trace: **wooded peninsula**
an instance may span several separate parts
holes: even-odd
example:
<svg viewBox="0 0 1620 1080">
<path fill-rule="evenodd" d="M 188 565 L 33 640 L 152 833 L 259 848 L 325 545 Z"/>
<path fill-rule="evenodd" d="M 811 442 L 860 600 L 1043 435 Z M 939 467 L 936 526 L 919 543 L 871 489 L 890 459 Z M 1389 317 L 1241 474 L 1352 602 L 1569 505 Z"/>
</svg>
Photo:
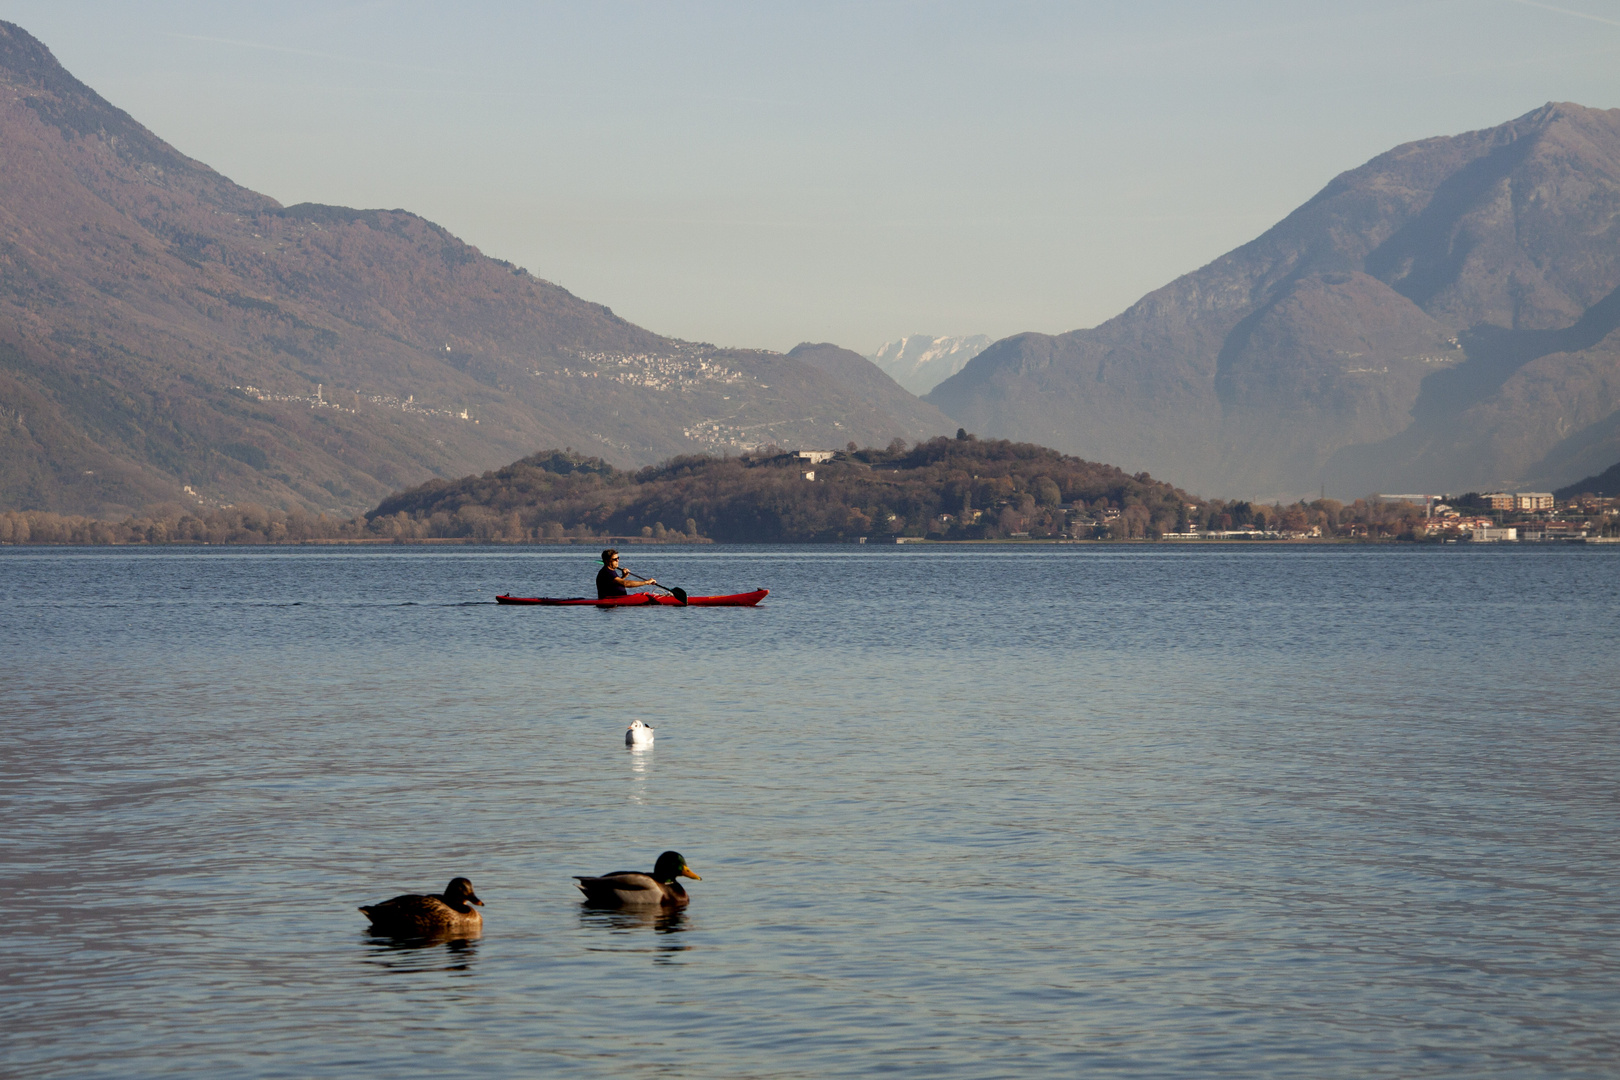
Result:
<svg viewBox="0 0 1620 1080">
<path fill-rule="evenodd" d="M 369 515 L 372 527 L 406 536 L 490 535 L 558 540 L 574 536 L 704 537 L 724 542 L 832 542 L 905 537 L 947 540 L 1069 536 L 1075 518 L 1118 510 L 1113 535 L 1140 537 L 1172 527 L 1185 516 L 1190 497 L 1168 484 L 1030 444 L 978 439 L 961 432 L 956 439 L 940 437 L 909 447 L 898 438 L 885 449 L 848 447 L 838 452 L 786 451 L 772 446 L 736 457 L 687 456 L 629 473 L 563 450 L 538 454 L 476 478 L 426 484 L 389 497 Z"/>
</svg>

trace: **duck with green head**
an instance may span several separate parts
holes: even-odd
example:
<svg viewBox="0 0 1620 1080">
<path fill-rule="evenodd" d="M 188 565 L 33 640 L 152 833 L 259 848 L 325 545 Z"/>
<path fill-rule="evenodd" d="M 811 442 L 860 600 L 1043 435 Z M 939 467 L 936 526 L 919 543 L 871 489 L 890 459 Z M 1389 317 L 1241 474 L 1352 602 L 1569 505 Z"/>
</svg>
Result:
<svg viewBox="0 0 1620 1080">
<path fill-rule="evenodd" d="M 701 881 L 701 876 L 691 870 L 682 855 L 674 851 L 666 851 L 659 856 L 651 873 L 620 871 L 597 877 L 576 876 L 577 887 L 585 894 L 586 902 L 593 905 L 615 907 L 652 906 L 685 907 L 690 899 L 677 878 L 683 877 Z"/>
<path fill-rule="evenodd" d="M 371 922 L 373 932 L 401 936 L 428 936 L 455 933 L 476 933 L 481 931 L 482 916 L 472 905 L 483 906 L 483 901 L 477 897 L 468 878 L 458 877 L 451 880 L 442 894 L 406 894 L 378 904 L 359 907 Z"/>
</svg>

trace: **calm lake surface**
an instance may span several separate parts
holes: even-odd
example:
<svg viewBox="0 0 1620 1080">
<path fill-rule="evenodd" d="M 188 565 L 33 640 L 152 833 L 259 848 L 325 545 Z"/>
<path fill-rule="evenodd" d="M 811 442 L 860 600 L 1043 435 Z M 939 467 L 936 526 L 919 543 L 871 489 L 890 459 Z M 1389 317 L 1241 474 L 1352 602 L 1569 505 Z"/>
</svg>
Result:
<svg viewBox="0 0 1620 1080">
<path fill-rule="evenodd" d="M 973 547 L 969 548 L 629 548 L 627 565 L 698 594 L 772 588 L 759 609 L 553 609 L 496 607 L 493 594 L 580 595 L 593 579 L 593 552 L 566 548 L 4 549 L 0 554 L 0 897 L 0 1074 L 72 1077 L 847 1075 L 1240 1077 L 1615 1076 L 1620 1039 L 1620 550 L 1577 547 Z M 443 886 L 466 874 L 487 904 L 480 940 L 408 948 L 370 935 L 356 905 Z M 672 847 L 703 877 L 684 916 L 648 919 L 583 910 L 569 875 L 649 867 Z M 657 727 L 655 749 L 633 754 L 621 739 L 632 717 Z"/>
</svg>

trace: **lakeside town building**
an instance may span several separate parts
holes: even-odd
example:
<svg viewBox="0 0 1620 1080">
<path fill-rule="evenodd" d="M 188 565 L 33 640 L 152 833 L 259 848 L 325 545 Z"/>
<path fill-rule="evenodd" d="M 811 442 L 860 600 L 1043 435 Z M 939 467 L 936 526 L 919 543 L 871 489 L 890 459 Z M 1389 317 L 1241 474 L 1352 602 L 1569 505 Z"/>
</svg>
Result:
<svg viewBox="0 0 1620 1080">
<path fill-rule="evenodd" d="M 1533 512 L 1553 509 L 1556 504 L 1555 496 L 1550 492 L 1518 492 L 1512 493 L 1498 492 L 1482 494 L 1481 499 L 1491 510 L 1508 510 Z"/>
</svg>

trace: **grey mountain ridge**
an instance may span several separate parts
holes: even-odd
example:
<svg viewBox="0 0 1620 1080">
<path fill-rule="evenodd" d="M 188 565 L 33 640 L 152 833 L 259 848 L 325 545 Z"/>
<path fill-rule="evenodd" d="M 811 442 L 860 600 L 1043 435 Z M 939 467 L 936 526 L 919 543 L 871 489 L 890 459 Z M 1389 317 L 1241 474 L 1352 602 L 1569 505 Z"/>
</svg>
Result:
<svg viewBox="0 0 1620 1080">
<path fill-rule="evenodd" d="M 801 343 L 786 354 L 788 358 L 804 363 L 832 377 L 841 384 L 857 391 L 867 402 L 897 417 L 915 418 L 914 422 L 935 433 L 948 432 L 955 426 L 954 421 L 934 407 L 918 399 L 872 361 L 850 350 L 828 343 Z"/>
<path fill-rule="evenodd" d="M 1620 113 L 1553 103 L 1496 128 L 1402 145 L 1342 175 L 1261 237 L 1162 287 L 1099 327 L 1055 336 L 1028 333 L 997 341 L 926 399 L 982 434 L 1020 438 L 1150 471 L 1207 494 L 1265 498 L 1331 494 L 1559 486 L 1620 458 Z"/>
<path fill-rule="evenodd" d="M 465 243 L 409 211 L 281 204 L 242 187 L 174 149 L 64 70 L 41 43 L 13 24 L 0 23 L 0 393 L 0 507 L 112 516 L 166 504 L 206 508 L 232 502 L 350 513 L 408 485 L 495 468 L 541 449 L 567 446 L 623 466 L 648 464 L 677 454 L 732 451 L 764 443 L 824 447 L 918 439 L 955 430 L 938 412 L 892 384 L 875 396 L 867 382 L 880 372 L 663 337 Z"/>
</svg>

